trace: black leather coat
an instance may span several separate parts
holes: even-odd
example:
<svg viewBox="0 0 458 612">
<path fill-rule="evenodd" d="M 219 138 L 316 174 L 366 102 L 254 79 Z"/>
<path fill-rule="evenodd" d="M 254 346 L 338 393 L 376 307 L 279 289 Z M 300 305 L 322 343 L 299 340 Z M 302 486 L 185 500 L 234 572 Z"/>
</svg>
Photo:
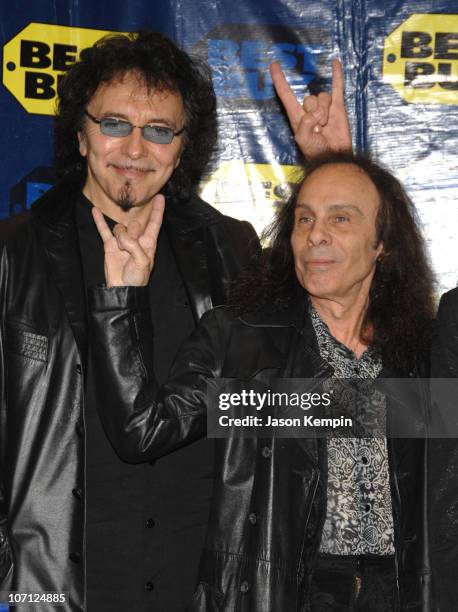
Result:
<svg viewBox="0 0 458 612">
<path fill-rule="evenodd" d="M 0 226 L 0 303 L 1 307 L 0 360 L 1 411 L 0 418 L 0 589 L 36 592 L 55 591 L 69 593 L 70 603 L 62 609 L 76 611 L 85 610 L 85 566 L 84 562 L 85 534 L 85 503 L 75 487 L 84 486 L 85 431 L 83 414 L 84 386 L 88 339 L 85 292 L 74 213 L 76 194 L 71 184 L 62 183 L 45 194 L 30 212 L 4 221 Z M 225 217 L 196 197 L 169 220 L 167 230 L 196 320 L 213 305 L 222 302 L 225 288 L 247 262 L 254 232 L 249 224 Z"/>
<path fill-rule="evenodd" d="M 437 597 L 440 612 L 454 612 L 458 607 L 458 438 L 431 439 L 430 466 L 430 506 L 431 554 L 435 593 Z M 455 378 L 454 389 L 456 393 L 458 378 L 458 288 L 443 295 L 438 309 L 436 333 L 432 347 L 431 374 L 433 378 Z M 458 397 L 454 396 L 447 412 L 449 419 L 458 406 Z M 455 434 L 457 419 L 453 418 Z"/>
<path fill-rule="evenodd" d="M 204 434 L 207 385 L 216 377 L 267 381 L 272 377 L 305 378 L 329 376 L 333 371 L 319 356 L 310 320 L 304 325 L 304 296 L 297 312 L 236 317 L 229 308 L 218 308 L 205 315 L 197 329 L 182 348 L 174 365 L 170 382 L 157 390 L 154 380 L 151 347 L 142 339 L 150 337 L 144 289 L 120 287 L 109 289 L 97 288 L 91 296 L 94 361 L 101 392 L 109 395 L 102 418 L 111 442 L 126 460 L 141 462 L 154 458 Z M 327 463 L 325 439 L 230 438 L 216 441 L 216 475 L 209 527 L 200 567 L 200 579 L 191 607 L 194 611 L 259 612 L 291 612 L 308 610 L 309 585 L 325 518 Z M 395 529 L 396 563 L 400 592 L 400 609 L 429 611 L 429 570 L 426 541 L 424 473 L 426 456 L 424 440 L 393 439 L 388 441 L 390 474 Z M 418 393 L 427 406 L 427 388 L 418 379 Z M 388 402 L 388 415 L 408 397 Z M 385 370 L 382 375 L 399 377 L 400 373 Z"/>
</svg>

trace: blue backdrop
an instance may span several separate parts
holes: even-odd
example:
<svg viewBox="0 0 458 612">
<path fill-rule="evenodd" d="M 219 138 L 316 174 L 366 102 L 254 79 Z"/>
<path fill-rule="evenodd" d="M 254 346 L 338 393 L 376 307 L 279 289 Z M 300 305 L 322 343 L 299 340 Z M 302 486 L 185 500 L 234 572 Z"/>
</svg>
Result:
<svg viewBox="0 0 458 612">
<path fill-rule="evenodd" d="M 0 8 L 3 61 L 3 86 L 0 90 L 1 140 L 3 153 L 3 179 L 0 186 L 0 218 L 25 210 L 52 183 L 52 117 L 56 80 L 64 68 L 76 58 L 80 50 L 108 31 L 130 31 L 146 25 L 169 35 L 188 51 L 203 55 L 211 65 L 219 107 L 219 151 L 202 186 L 202 195 L 212 204 L 234 216 L 251 220 L 259 231 L 270 220 L 272 209 L 286 198 L 289 183 L 294 180 L 299 159 L 285 118 L 275 97 L 268 71 L 268 63 L 278 58 L 300 99 L 306 91 L 329 86 L 331 55 L 340 55 L 345 68 L 347 108 L 351 117 L 355 146 L 370 149 L 405 182 L 417 205 L 439 281 L 439 293 L 458 284 L 458 258 L 455 243 L 458 236 L 457 173 L 458 117 L 458 17 L 454 0 L 380 2 L 368 0 L 309 1 L 285 0 L 246 0 L 238 3 L 228 0 L 172 0 L 156 3 L 134 0 L 128 3 L 117 0 L 43 2 L 35 0 L 13 10 L 4 1 Z"/>
</svg>

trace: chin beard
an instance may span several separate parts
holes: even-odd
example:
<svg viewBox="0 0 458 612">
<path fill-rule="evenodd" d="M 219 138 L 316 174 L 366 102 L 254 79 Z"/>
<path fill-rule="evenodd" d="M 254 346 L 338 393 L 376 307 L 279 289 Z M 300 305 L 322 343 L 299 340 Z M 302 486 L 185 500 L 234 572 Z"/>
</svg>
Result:
<svg viewBox="0 0 458 612">
<path fill-rule="evenodd" d="M 115 203 L 121 208 L 123 212 L 127 212 L 135 206 L 135 202 L 134 198 L 131 193 L 131 184 L 128 182 L 126 182 L 119 194 L 118 198 Z"/>
</svg>

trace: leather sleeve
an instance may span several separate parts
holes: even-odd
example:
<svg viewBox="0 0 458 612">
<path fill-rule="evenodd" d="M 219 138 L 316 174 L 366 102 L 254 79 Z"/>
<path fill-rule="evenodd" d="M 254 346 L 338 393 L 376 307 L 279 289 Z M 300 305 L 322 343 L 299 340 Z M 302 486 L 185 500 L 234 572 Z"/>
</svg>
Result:
<svg viewBox="0 0 458 612">
<path fill-rule="evenodd" d="M 206 427 L 206 402 L 207 386 L 221 372 L 220 359 L 221 351 L 217 320 L 213 311 L 206 314 L 197 328 L 183 346 L 173 367 L 171 380 L 159 389 L 154 378 L 151 339 L 152 333 L 147 288 L 131 287 L 96 287 L 89 292 L 89 310 L 91 337 L 91 359 L 96 385 L 96 395 L 101 418 L 107 435 L 122 460 L 138 463 L 152 460 L 205 435 Z"/>
</svg>

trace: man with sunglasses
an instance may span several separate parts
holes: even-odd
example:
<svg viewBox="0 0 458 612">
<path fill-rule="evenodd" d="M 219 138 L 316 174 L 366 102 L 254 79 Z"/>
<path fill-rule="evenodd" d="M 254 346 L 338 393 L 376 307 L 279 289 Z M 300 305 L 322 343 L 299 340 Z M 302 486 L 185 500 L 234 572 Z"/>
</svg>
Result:
<svg viewBox="0 0 458 612">
<path fill-rule="evenodd" d="M 200 441 L 145 465 L 130 465 L 120 460 L 110 445 L 98 417 L 91 366 L 87 356 L 86 288 L 104 282 L 104 250 L 91 216 L 92 206 L 98 206 L 110 226 L 128 224 L 135 238 L 157 224 L 166 200 L 164 219 L 158 241 L 155 268 L 149 286 L 150 309 L 155 332 L 156 378 L 165 381 L 174 355 L 206 310 L 224 301 L 225 290 L 258 249 L 257 237 L 250 225 L 224 216 L 198 198 L 194 188 L 210 157 L 216 138 L 216 103 L 208 69 L 158 33 L 144 32 L 128 36 L 112 36 L 83 51 L 60 85 L 55 132 L 55 161 L 59 182 L 35 204 L 31 212 L 7 220 L 1 225 L 0 300 L 3 315 L 0 342 L 1 429 L 0 484 L 0 590 L 40 593 L 52 591 L 66 594 L 64 610 L 182 612 L 193 590 L 207 522 L 213 475 L 212 443 Z M 304 152 L 314 151 L 337 132 L 326 133 L 327 119 L 334 120 L 330 98 L 310 99 L 304 107 L 295 101 L 278 66 L 271 72 L 298 141 Z M 337 113 L 349 133 L 340 90 Z M 146 345 L 152 346 L 152 338 L 142 338 Z"/>
</svg>

